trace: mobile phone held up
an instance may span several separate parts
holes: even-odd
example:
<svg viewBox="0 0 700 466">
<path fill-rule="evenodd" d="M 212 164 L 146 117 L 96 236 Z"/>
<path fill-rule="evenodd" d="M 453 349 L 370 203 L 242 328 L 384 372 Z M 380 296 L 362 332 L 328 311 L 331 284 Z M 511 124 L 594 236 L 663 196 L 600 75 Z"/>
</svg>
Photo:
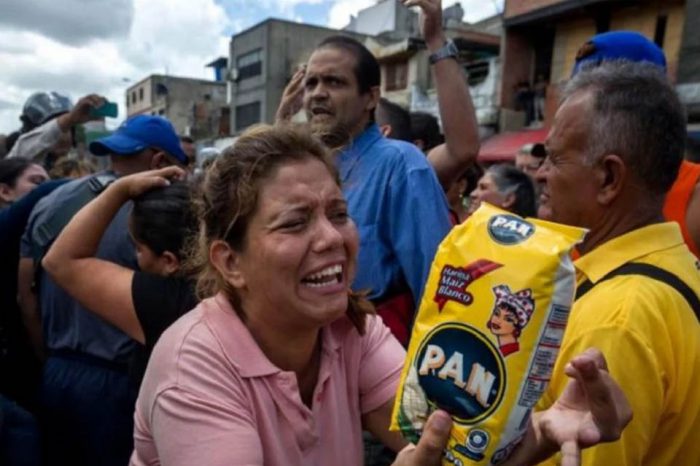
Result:
<svg viewBox="0 0 700 466">
<path fill-rule="evenodd" d="M 113 102 L 105 101 L 103 105 L 99 107 L 91 109 L 91 117 L 109 117 L 114 118 L 118 116 L 118 108 L 117 104 Z"/>
</svg>

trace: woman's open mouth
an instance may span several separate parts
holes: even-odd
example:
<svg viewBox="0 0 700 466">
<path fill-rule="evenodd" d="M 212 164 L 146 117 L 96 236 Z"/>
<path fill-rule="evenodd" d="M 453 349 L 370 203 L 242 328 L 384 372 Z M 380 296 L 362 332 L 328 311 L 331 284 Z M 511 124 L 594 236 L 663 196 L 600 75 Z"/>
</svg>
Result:
<svg viewBox="0 0 700 466">
<path fill-rule="evenodd" d="M 336 264 L 327 267 L 321 270 L 308 275 L 301 279 L 302 284 L 311 288 L 320 288 L 336 286 L 343 282 L 344 267 L 340 264 Z"/>
</svg>

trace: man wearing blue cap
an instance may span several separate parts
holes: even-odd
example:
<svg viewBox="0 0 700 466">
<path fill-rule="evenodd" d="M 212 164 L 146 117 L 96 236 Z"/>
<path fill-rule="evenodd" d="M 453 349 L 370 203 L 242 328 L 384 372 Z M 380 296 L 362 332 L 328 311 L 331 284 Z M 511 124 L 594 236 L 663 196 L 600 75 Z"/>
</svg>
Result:
<svg viewBox="0 0 700 466">
<path fill-rule="evenodd" d="M 629 398 L 635 416 L 618 442 L 592 448 L 582 455 L 583 466 L 648 466 L 700 464 L 700 446 L 696 439 L 700 424 L 700 282 L 695 257 L 690 253 L 675 222 L 663 222 L 662 207 L 682 163 L 686 134 L 684 108 L 665 75 L 664 52 L 640 34 L 623 32 L 598 35 L 584 45 L 578 56 L 573 78 L 569 81 L 546 142 L 548 157 L 536 176 L 543 186 L 541 199 L 546 219 L 590 229 L 580 248 L 582 255 L 575 263 L 579 278 L 576 298 L 550 383 L 539 405 L 546 409 L 562 390 L 565 360 L 579 348 L 597 347 L 606 355 L 609 371 Z"/>
<path fill-rule="evenodd" d="M 136 386 L 129 380 L 127 368 L 136 344 L 129 337 L 84 309 L 37 267 L 39 273 L 35 275 L 35 268 L 55 238 L 75 212 L 92 199 L 117 177 L 174 164 L 185 166 L 188 158 L 181 149 L 179 139 L 171 123 L 162 117 L 141 115 L 127 120 L 111 135 L 90 143 L 90 149 L 96 156 L 110 156 L 111 170 L 70 182 L 43 199 L 33 211 L 22 241 L 19 280 L 20 298 L 23 314 L 40 352 L 45 348 L 48 354 L 40 390 L 40 403 L 45 422 L 47 465 L 126 465 L 132 449 L 132 418 Z M 128 207 L 121 210 L 103 236 L 97 257 L 136 269 L 135 251 L 127 229 Z M 38 301 L 31 289 L 32 281 L 36 277 Z"/>
<path fill-rule="evenodd" d="M 607 61 L 619 60 L 635 62 L 648 62 L 661 68 L 666 72 L 667 64 L 663 50 L 658 46 L 640 33 L 632 31 L 614 31 L 596 35 L 582 45 L 578 52 L 572 74 L 575 75 L 582 69 L 600 64 Z M 700 164 L 683 160 L 674 184 L 667 193 L 663 211 L 664 217 L 679 224 L 685 243 L 694 255 L 700 259 Z M 549 208 L 545 200 L 540 205 L 538 216 L 542 218 L 547 218 L 549 214 Z"/>
</svg>

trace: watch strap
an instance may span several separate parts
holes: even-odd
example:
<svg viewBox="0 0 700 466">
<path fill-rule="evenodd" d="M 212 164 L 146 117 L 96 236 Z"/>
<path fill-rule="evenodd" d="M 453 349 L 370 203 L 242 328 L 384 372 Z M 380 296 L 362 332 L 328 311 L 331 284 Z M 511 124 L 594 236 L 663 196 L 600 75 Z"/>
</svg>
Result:
<svg viewBox="0 0 700 466">
<path fill-rule="evenodd" d="M 430 64 L 434 64 L 441 60 L 448 58 L 457 58 L 459 54 L 459 51 L 455 44 L 452 40 L 447 40 L 443 46 L 435 52 L 429 56 L 429 60 Z"/>
</svg>

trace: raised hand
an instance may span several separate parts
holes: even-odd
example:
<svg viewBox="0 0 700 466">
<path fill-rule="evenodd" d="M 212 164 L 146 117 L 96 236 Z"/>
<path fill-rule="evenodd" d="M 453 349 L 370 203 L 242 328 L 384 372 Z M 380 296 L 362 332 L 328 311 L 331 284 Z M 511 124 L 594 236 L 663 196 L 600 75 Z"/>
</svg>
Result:
<svg viewBox="0 0 700 466">
<path fill-rule="evenodd" d="M 278 123 L 288 121 L 299 111 L 301 110 L 303 101 L 303 92 L 304 88 L 303 84 L 303 80 L 306 70 L 306 65 L 301 65 L 294 74 L 285 89 L 279 106 L 276 115 L 276 122 Z"/>
<path fill-rule="evenodd" d="M 186 178 L 186 173 L 182 168 L 175 166 L 169 166 L 164 168 L 142 172 L 122 177 L 117 180 L 110 186 L 110 190 L 116 190 L 123 196 L 130 199 L 138 196 L 152 189 L 160 187 L 168 186 L 172 180 L 180 180 Z"/>
<path fill-rule="evenodd" d="M 562 453 L 561 466 L 579 466 L 581 461 L 581 450 L 594 445 L 619 439 L 624 428 L 632 420 L 632 411 L 622 390 L 609 375 L 604 357 L 600 351 L 591 348 L 573 358 L 565 368 L 565 372 L 571 379 L 555 403 L 547 410 L 534 414 L 530 428 L 522 444 L 505 466 L 535 464 L 558 451 Z"/>
<path fill-rule="evenodd" d="M 445 41 L 442 24 L 442 7 L 441 0 L 403 0 L 403 4 L 408 7 L 418 6 L 421 10 L 420 19 L 420 29 L 423 37 L 429 50 L 434 51 L 438 49 L 444 45 Z"/>
<path fill-rule="evenodd" d="M 102 106 L 106 101 L 104 97 L 96 94 L 91 94 L 81 97 L 71 110 L 71 111 L 59 117 L 58 120 L 59 125 L 64 132 L 76 125 L 95 119 L 91 114 L 92 109 Z"/>
</svg>

